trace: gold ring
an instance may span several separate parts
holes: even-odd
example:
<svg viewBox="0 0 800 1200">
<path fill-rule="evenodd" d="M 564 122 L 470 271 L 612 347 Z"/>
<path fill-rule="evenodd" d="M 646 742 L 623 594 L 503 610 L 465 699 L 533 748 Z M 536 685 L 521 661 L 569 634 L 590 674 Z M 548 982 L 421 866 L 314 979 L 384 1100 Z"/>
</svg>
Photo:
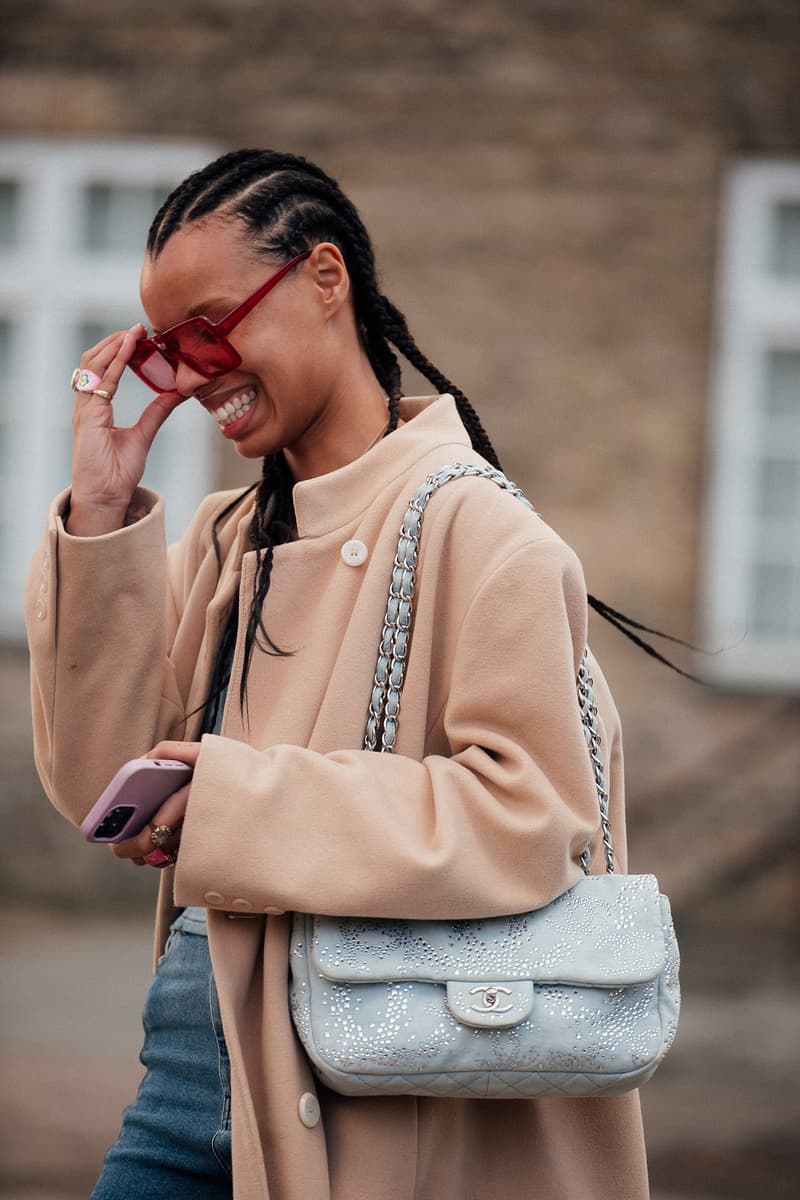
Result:
<svg viewBox="0 0 800 1200">
<path fill-rule="evenodd" d="M 103 389 L 95 388 L 92 393 L 101 397 L 110 402 L 113 398 L 113 394 Z"/>
<path fill-rule="evenodd" d="M 152 844 L 159 849 L 163 849 L 175 836 L 175 831 L 167 825 L 162 825 L 154 826 L 150 824 L 150 839 Z"/>
</svg>

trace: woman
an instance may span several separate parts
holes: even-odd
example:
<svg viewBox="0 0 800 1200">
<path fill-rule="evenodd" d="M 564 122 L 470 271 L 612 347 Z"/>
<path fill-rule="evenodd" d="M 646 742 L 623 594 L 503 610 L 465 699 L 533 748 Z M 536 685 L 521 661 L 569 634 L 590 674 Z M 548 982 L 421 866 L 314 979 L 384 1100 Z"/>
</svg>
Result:
<svg viewBox="0 0 800 1200">
<path fill-rule="evenodd" d="M 585 643 L 587 596 L 576 557 L 541 520 L 486 479 L 462 479 L 441 490 L 429 505 L 419 566 L 414 629 L 396 754 L 373 754 L 360 749 L 397 533 L 409 497 L 430 472 L 451 461 L 498 462 L 468 400 L 417 350 L 403 316 L 378 290 L 370 241 L 352 204 L 319 168 L 290 155 L 240 150 L 187 179 L 165 202 L 150 231 L 140 290 L 155 341 L 139 326 L 112 334 L 83 355 L 75 407 L 73 487 L 56 500 L 28 585 L 37 761 L 49 798 L 78 824 L 122 761 L 144 753 L 181 759 L 195 767 L 192 782 L 168 798 L 146 831 L 114 848 L 119 858 L 170 864 L 161 876 L 156 943 L 161 960 L 146 1006 L 145 1079 L 99 1180 L 94 1197 L 234 1197 L 248 1200 L 462 1200 L 511 1194 L 547 1200 L 643 1200 L 647 1187 L 638 1097 L 520 1101 L 341 1097 L 316 1084 L 291 1025 L 287 1000 L 290 912 L 459 919 L 541 907 L 578 880 L 586 843 L 598 846 L 596 795 L 576 702 L 575 675 Z M 181 542 L 166 552 L 159 497 L 138 486 L 153 436 L 175 407 L 193 395 L 241 455 L 264 462 L 256 489 L 206 498 Z M 594 671 L 617 843 L 624 867 L 623 788 L 618 718 L 601 673 Z M 131 430 L 114 429 L 111 398 L 127 365 L 159 392 Z M 435 397 L 404 400 L 393 346 L 433 383 Z"/>
</svg>

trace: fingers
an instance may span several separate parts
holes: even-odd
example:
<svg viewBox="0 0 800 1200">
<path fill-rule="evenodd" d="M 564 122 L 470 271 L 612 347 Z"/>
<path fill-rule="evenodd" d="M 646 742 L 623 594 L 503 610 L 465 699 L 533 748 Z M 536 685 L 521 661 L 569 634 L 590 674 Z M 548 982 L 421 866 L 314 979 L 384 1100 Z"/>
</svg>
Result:
<svg viewBox="0 0 800 1200">
<path fill-rule="evenodd" d="M 74 419 L 80 420 L 83 414 L 90 415 L 103 426 L 112 428 L 114 423 L 110 403 L 115 394 L 124 371 L 129 364 L 137 342 L 147 335 L 144 326 L 138 322 L 128 330 L 116 332 L 104 338 L 81 356 L 80 366 L 98 376 L 100 382 L 90 391 L 77 393 Z M 133 428 L 142 439 L 148 452 L 158 431 L 177 406 L 188 397 L 174 391 L 161 393 L 146 406 Z"/>
<path fill-rule="evenodd" d="M 180 844 L 180 834 L 190 793 L 191 782 L 171 795 L 154 815 L 146 828 L 134 837 L 110 846 L 115 857 L 129 860 L 135 865 L 159 865 L 154 862 L 147 862 L 146 856 L 159 849 L 168 854 L 176 855 Z M 173 759 L 195 766 L 201 747 L 201 743 L 164 741 L 152 749 L 146 757 L 152 758 Z M 164 827 L 174 831 L 174 837 L 164 837 Z M 157 840 L 153 838 L 154 831 L 160 832 Z"/>
<path fill-rule="evenodd" d="M 109 335 L 81 356 L 81 369 L 92 373 L 92 391 L 76 393 L 72 417 L 73 440 L 71 509 L 67 527 L 69 533 L 79 536 L 97 536 L 122 528 L 132 495 L 141 480 L 150 448 L 158 430 L 183 397 L 175 393 L 164 393 L 147 405 L 136 424 L 126 427 L 117 427 L 112 401 L 124 370 L 129 364 L 137 342 L 145 336 L 144 326 L 138 323 L 130 329 Z"/>
<path fill-rule="evenodd" d="M 93 392 L 77 392 L 76 409 L 97 403 L 98 399 L 107 403 L 114 396 L 122 374 L 130 359 L 137 341 L 145 334 L 144 327 L 140 322 L 128 330 L 115 332 L 102 340 L 83 354 L 80 360 L 80 367 L 90 371 L 101 378 Z M 98 390 L 109 394 L 106 396 L 98 396 Z"/>
<path fill-rule="evenodd" d="M 150 750 L 145 757 L 159 759 L 173 759 L 187 764 L 193 767 L 196 765 L 201 749 L 201 742 L 177 741 L 162 741 Z"/>
<path fill-rule="evenodd" d="M 170 393 L 161 393 L 147 405 L 140 415 L 135 427 L 141 434 L 148 449 L 148 451 L 158 431 L 174 410 L 188 398 L 177 392 Z"/>
<path fill-rule="evenodd" d="M 153 816 L 148 826 L 134 837 L 112 845 L 112 851 L 116 858 L 143 861 L 146 855 L 152 853 L 156 845 L 151 836 L 153 828 L 165 826 L 174 831 L 175 837 L 167 841 L 162 849 L 175 853 L 180 843 L 180 832 L 188 803 L 191 783 L 184 786 L 170 796 Z"/>
</svg>

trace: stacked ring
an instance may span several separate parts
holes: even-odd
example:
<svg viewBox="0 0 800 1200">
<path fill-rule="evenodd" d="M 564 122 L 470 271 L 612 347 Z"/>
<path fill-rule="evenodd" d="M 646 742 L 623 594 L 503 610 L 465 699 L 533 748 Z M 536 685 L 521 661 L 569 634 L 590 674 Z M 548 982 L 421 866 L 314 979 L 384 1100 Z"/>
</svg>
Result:
<svg viewBox="0 0 800 1200">
<path fill-rule="evenodd" d="M 74 391 L 85 394 L 95 394 L 110 402 L 113 398 L 113 393 L 103 389 L 98 386 L 103 380 L 97 373 L 84 368 L 76 368 L 72 374 L 70 385 Z"/>
<path fill-rule="evenodd" d="M 84 393 L 95 391 L 102 380 L 101 376 L 93 372 L 83 368 L 76 368 L 72 375 L 70 386 L 74 391 Z"/>
<path fill-rule="evenodd" d="M 167 825 L 162 825 L 154 826 L 150 823 L 150 838 L 152 845 L 159 849 L 163 849 L 175 836 L 175 831 Z"/>
</svg>

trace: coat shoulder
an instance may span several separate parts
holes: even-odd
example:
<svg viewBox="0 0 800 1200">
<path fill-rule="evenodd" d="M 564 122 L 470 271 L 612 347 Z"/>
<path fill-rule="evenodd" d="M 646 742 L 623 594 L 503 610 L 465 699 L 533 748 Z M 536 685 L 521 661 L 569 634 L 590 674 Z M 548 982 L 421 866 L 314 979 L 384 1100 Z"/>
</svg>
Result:
<svg viewBox="0 0 800 1200">
<path fill-rule="evenodd" d="M 537 560 L 551 562 L 565 572 L 583 577 L 580 561 L 571 546 L 545 521 L 528 498 L 527 502 L 489 478 L 478 476 L 463 476 L 441 486 L 429 503 L 429 513 L 425 518 L 429 536 L 435 536 L 435 529 L 445 527 L 451 545 L 461 555 L 466 555 L 485 567 L 497 566 L 527 548 L 531 548 Z"/>
</svg>

